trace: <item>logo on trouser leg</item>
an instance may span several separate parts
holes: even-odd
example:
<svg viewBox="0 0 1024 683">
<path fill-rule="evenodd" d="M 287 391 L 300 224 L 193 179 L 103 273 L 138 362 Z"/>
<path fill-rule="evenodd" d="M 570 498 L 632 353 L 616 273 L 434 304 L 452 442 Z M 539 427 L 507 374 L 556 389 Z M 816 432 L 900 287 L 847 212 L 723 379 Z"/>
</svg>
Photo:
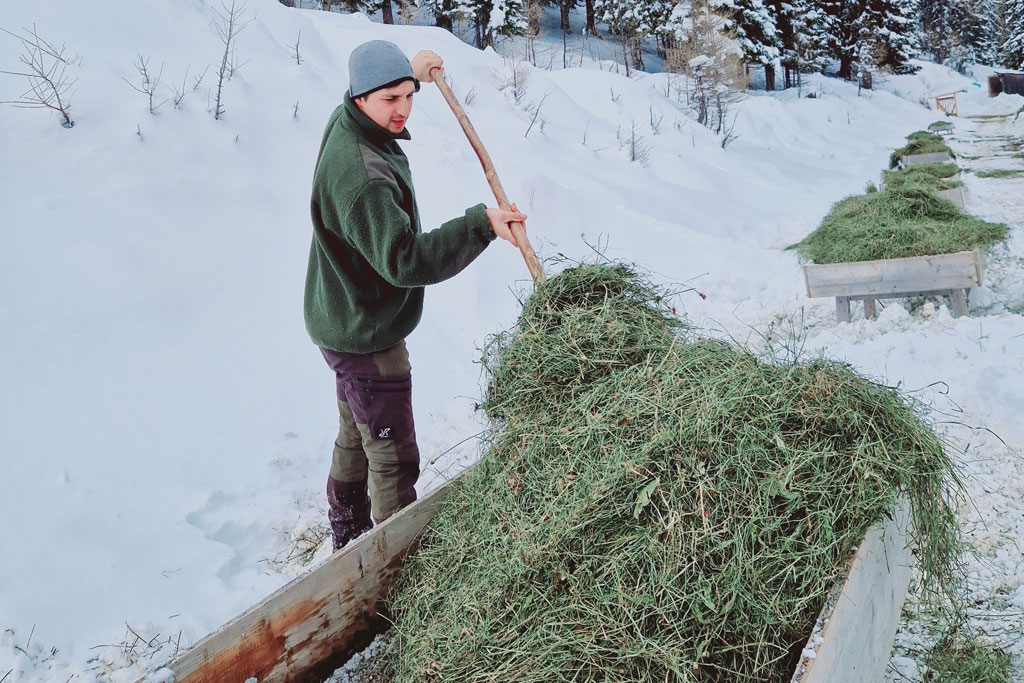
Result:
<svg viewBox="0 0 1024 683">
<path fill-rule="evenodd" d="M 378 439 L 386 439 L 390 438 L 390 427 L 381 429 L 378 435 Z"/>
</svg>

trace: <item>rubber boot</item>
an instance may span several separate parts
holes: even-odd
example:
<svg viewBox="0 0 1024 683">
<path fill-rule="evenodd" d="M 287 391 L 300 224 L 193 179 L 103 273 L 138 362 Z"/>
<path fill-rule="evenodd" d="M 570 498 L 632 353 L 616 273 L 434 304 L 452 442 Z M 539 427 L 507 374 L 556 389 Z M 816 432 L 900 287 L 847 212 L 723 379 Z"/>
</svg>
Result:
<svg viewBox="0 0 1024 683">
<path fill-rule="evenodd" d="M 370 514 L 370 500 L 367 493 L 368 487 L 367 481 L 351 482 L 340 482 L 329 476 L 327 486 L 328 514 L 333 536 L 333 549 L 336 551 L 371 528 L 372 524 Z"/>
</svg>

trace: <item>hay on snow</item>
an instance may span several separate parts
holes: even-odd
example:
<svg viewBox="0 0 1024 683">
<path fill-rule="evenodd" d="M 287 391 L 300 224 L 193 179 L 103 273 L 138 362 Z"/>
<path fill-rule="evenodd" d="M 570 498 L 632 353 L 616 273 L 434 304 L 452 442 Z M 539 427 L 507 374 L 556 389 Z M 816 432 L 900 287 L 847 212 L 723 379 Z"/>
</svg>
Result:
<svg viewBox="0 0 1024 683">
<path fill-rule="evenodd" d="M 952 179 L 959 170 L 953 163 L 918 164 L 906 169 L 884 172 L 884 189 L 845 198 L 835 205 L 816 230 L 789 248 L 796 249 L 805 259 L 818 264 L 851 262 L 946 254 L 986 247 L 1005 240 L 1010 232 L 1006 225 L 990 223 L 970 215 L 938 194 L 963 183 Z M 894 153 L 894 160 L 906 153 L 914 154 L 949 150 L 940 136 L 919 132 L 908 136 L 908 145 Z M 939 143 L 944 149 L 935 149 Z"/>
<path fill-rule="evenodd" d="M 742 348 L 699 336 L 671 313 L 660 292 L 627 266 L 573 267 L 537 286 L 514 330 L 495 338 L 485 352 L 490 381 L 484 409 L 492 424 L 491 445 L 479 464 L 459 479 L 404 570 L 394 602 L 395 632 L 390 662 L 396 682 L 700 681 L 707 682 L 787 681 L 829 589 L 863 535 L 903 494 L 910 498 L 920 561 L 933 586 L 949 583 L 956 575 L 959 538 L 947 498 L 951 464 L 939 440 L 898 392 L 864 379 L 844 365 L 822 360 L 786 365 L 764 362 Z"/>
</svg>

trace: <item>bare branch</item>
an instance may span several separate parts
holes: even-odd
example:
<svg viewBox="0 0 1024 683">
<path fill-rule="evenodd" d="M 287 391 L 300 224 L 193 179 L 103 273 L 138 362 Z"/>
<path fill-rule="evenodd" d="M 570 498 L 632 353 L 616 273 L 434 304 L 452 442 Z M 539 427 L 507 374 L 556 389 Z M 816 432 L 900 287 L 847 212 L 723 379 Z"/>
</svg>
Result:
<svg viewBox="0 0 1024 683">
<path fill-rule="evenodd" d="M 65 56 L 66 46 L 58 48 L 41 38 L 33 24 L 32 30 L 24 29 L 22 36 L 3 29 L 1 31 L 18 39 L 22 44 L 24 52 L 19 57 L 19 61 L 28 69 L 22 72 L 4 71 L 0 73 L 22 77 L 28 79 L 28 88 L 17 100 L 0 102 L 23 108 L 47 108 L 58 112 L 61 116 L 63 126 L 67 128 L 73 127 L 74 123 L 70 116 L 70 102 L 76 80 L 67 78 L 66 69 L 69 63 Z"/>
<path fill-rule="evenodd" d="M 242 31 L 252 18 L 244 18 L 245 5 L 239 5 L 237 0 L 231 0 L 230 8 L 222 4 L 223 12 L 214 10 L 218 20 L 214 24 L 215 29 L 225 47 L 218 73 L 218 78 L 214 112 L 216 121 L 223 117 L 224 111 L 222 97 L 225 77 L 230 77 L 238 67 L 234 53 L 234 41 L 238 33 Z"/>
<path fill-rule="evenodd" d="M 151 76 L 148 66 L 148 61 L 140 54 L 137 61 L 134 64 L 140 76 L 141 82 L 141 86 L 137 86 L 126 79 L 121 77 L 128 85 L 138 92 L 147 95 L 148 99 L 149 110 L 151 114 L 155 114 L 157 109 L 164 104 L 166 100 L 158 104 L 154 104 L 154 97 L 156 90 L 159 86 L 163 70 L 163 64 L 155 78 Z M 174 103 L 176 104 L 181 100 L 179 99 Z"/>
</svg>

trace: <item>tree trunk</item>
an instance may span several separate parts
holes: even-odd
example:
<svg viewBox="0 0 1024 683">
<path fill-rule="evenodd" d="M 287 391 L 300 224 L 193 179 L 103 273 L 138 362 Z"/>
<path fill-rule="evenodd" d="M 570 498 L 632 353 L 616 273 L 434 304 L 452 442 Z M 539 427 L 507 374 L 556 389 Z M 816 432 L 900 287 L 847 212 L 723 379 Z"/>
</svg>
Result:
<svg viewBox="0 0 1024 683">
<path fill-rule="evenodd" d="M 642 53 L 642 39 L 638 37 L 632 36 L 629 39 L 631 50 L 633 57 L 633 62 L 634 68 L 641 71 L 644 69 L 644 65 Z"/>
<path fill-rule="evenodd" d="M 853 59 L 851 55 L 844 54 L 840 56 L 840 69 L 837 75 L 844 80 L 849 80 L 852 76 L 852 67 Z"/>
<path fill-rule="evenodd" d="M 560 0 L 560 28 L 565 33 L 571 33 L 569 18 L 570 7 L 572 0 Z"/>
<path fill-rule="evenodd" d="M 784 66 L 784 88 L 787 89 L 793 87 L 792 69 L 788 66 Z"/>
<path fill-rule="evenodd" d="M 596 35 L 595 14 L 593 0 L 585 0 L 586 20 L 586 32 L 592 35 Z"/>
<path fill-rule="evenodd" d="M 774 65 L 770 63 L 764 64 L 765 80 L 765 87 L 766 91 L 774 91 L 776 88 L 776 75 Z"/>
<path fill-rule="evenodd" d="M 391 0 L 382 0 L 382 6 L 381 4 L 382 14 L 382 20 L 384 24 L 392 24 L 394 23 Z"/>
<path fill-rule="evenodd" d="M 435 15 L 435 26 L 442 28 L 450 32 L 454 31 L 453 30 L 453 22 L 450 16 L 442 14 L 437 14 L 439 15 Z"/>
</svg>

